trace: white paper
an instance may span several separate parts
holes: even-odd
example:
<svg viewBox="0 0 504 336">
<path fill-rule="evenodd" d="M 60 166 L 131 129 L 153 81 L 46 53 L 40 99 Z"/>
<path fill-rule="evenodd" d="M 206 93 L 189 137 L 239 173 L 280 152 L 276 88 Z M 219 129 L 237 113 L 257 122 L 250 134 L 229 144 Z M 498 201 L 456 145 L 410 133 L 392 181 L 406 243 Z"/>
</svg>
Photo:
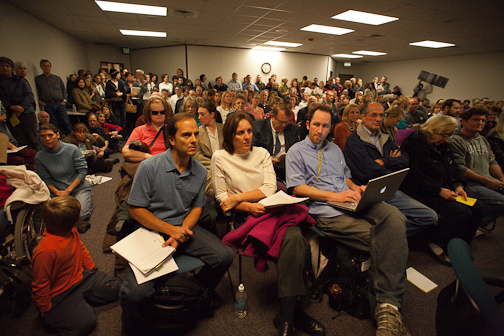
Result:
<svg viewBox="0 0 504 336">
<path fill-rule="evenodd" d="M 23 149 L 27 147 L 27 145 L 23 145 L 25 146 L 18 147 L 15 149 L 9 150 L 11 149 L 7 149 L 7 153 L 9 154 L 10 153 L 16 153 Z"/>
<path fill-rule="evenodd" d="M 299 203 L 309 199 L 310 198 L 305 198 L 293 197 L 288 195 L 284 192 L 280 190 L 281 191 L 279 191 L 273 195 L 265 198 L 259 201 L 259 203 L 263 204 L 266 208 L 270 208 Z"/>
<path fill-rule="evenodd" d="M 433 282 L 422 274 L 412 267 L 409 267 L 406 271 L 407 275 L 407 279 L 413 284 L 426 293 L 430 292 L 430 291 L 438 286 L 438 285 Z"/>
<path fill-rule="evenodd" d="M 111 249 L 123 257 L 131 263 L 143 273 L 147 273 L 151 270 L 165 261 L 176 250 L 170 246 L 162 247 L 162 239 L 160 235 L 156 233 L 159 238 L 155 236 L 149 231 L 143 228 L 140 228 L 135 231 L 115 244 L 111 246 Z"/>
</svg>

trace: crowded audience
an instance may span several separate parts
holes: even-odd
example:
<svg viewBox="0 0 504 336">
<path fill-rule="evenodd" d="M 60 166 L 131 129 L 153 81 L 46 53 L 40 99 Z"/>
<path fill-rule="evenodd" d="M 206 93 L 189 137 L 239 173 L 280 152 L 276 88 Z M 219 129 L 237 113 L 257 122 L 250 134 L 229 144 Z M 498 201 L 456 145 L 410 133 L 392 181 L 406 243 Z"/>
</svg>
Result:
<svg viewBox="0 0 504 336">
<path fill-rule="evenodd" d="M 67 84 L 52 71 L 51 61 L 44 59 L 40 61 L 41 74 L 35 77 L 37 98 L 27 80 L 27 65 L 0 56 L 0 117 L 1 151 L 10 152 L 6 163 L 33 169 L 48 188 L 55 203 L 72 202 L 72 223 L 60 230 L 58 221 L 47 227 L 54 236 L 71 234 L 78 244 L 78 234 L 87 232 L 94 207 L 92 190 L 86 179 L 87 174 L 112 171 L 121 156 L 123 160 L 122 174 L 129 177 L 128 189 L 120 198 L 128 201 L 129 214 L 142 227 L 163 233 L 166 243 L 200 259 L 207 265 L 197 274 L 205 289 L 204 306 L 211 311 L 218 309 L 216 287 L 232 262 L 233 254 L 216 236 L 197 224 L 211 203 L 215 213 L 232 213 L 237 224 L 268 214 L 279 217 L 279 210 L 269 210 L 257 202 L 279 190 L 309 199 L 303 209 L 317 227 L 331 239 L 370 255 L 372 262 L 373 291 L 377 302 L 373 315 L 377 322 L 377 335 L 409 335 L 403 322 L 402 311 L 409 240 L 417 242 L 440 264 L 451 266 L 446 244 L 456 236 L 471 244 L 479 228 L 488 226 L 504 213 L 504 130 L 503 101 L 465 97 L 450 98 L 431 102 L 427 97 L 432 91 L 432 84 L 416 82 L 412 95 L 407 96 L 384 75 L 363 78 L 290 78 L 274 75 L 262 80 L 259 74 L 252 83 L 252 75 L 232 73 L 230 78 L 219 76 L 212 82 L 203 74 L 193 81 L 179 68 L 175 74 L 158 75 L 141 70 L 101 69 L 94 75 L 84 69 L 67 76 Z M 305 276 L 309 251 L 302 234 L 303 223 L 294 221 L 280 238 L 284 242 L 276 253 L 279 311 L 273 322 L 281 335 L 293 335 L 296 328 L 312 335 L 325 335 L 325 326 L 305 313 L 301 298 L 307 295 Z M 368 181 L 406 168 L 410 169 L 402 185 L 388 201 L 371 205 L 357 217 L 327 205 L 327 201 L 358 202 Z M 138 285 L 129 266 L 125 265 L 126 279 L 120 292 L 123 323 L 134 329 L 139 327 L 136 314 L 151 294 L 152 285 Z M 50 308 L 37 290 L 33 290 L 41 316 Z M 459 198 L 477 198 L 476 204 L 471 207 L 455 201 Z M 93 261 L 87 258 L 81 273 L 91 272 Z M 117 300 L 117 289 L 108 302 Z M 177 195 L 176 205 L 169 203 Z M 52 216 L 47 207 L 45 217 Z"/>
</svg>

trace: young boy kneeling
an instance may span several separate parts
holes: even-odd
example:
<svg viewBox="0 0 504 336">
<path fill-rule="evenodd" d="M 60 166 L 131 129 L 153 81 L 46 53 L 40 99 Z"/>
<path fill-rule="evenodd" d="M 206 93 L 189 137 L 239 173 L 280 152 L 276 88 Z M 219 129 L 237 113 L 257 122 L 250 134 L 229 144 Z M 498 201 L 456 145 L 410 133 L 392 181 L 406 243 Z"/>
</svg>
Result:
<svg viewBox="0 0 504 336">
<path fill-rule="evenodd" d="M 80 240 L 76 225 L 79 221 L 81 207 L 79 201 L 72 196 L 60 196 L 49 201 L 42 209 L 42 217 L 46 225 L 46 229 L 40 242 L 35 249 L 32 261 L 33 275 L 32 289 L 34 298 L 44 324 L 54 329 L 59 335 L 85 335 L 92 331 L 96 324 L 96 315 L 93 306 L 116 302 L 119 298 L 120 280 L 97 270 L 85 246 Z"/>
</svg>

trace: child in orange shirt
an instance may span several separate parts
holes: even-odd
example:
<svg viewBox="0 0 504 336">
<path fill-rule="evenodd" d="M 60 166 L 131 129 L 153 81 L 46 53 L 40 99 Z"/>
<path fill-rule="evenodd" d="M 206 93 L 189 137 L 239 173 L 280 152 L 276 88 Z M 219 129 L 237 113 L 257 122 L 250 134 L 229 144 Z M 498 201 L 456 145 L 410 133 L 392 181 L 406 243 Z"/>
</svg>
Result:
<svg viewBox="0 0 504 336">
<path fill-rule="evenodd" d="M 116 302 L 119 298 L 120 280 L 97 270 L 85 246 L 80 240 L 76 225 L 79 221 L 81 207 L 79 201 L 72 196 L 61 196 L 52 199 L 43 207 L 42 217 L 47 226 L 42 239 L 34 251 L 32 262 L 33 273 L 32 286 L 33 297 L 41 316 L 43 322 L 61 335 L 85 335 L 92 331 L 96 324 L 96 315 L 93 306 Z"/>
</svg>

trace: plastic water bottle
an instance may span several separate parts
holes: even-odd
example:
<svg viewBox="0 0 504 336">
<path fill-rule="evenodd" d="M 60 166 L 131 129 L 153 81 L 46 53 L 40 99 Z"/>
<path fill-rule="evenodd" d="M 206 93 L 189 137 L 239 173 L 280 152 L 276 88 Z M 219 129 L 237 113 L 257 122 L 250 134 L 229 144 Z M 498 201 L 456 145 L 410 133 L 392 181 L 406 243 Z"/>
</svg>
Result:
<svg viewBox="0 0 504 336">
<path fill-rule="evenodd" d="M 74 103 L 72 106 L 72 112 L 76 113 L 77 111 L 76 105 Z"/>
<path fill-rule="evenodd" d="M 247 295 L 244 289 L 244 285 L 240 284 L 238 288 L 238 290 L 236 294 L 236 298 L 235 313 L 238 318 L 244 318 L 247 314 Z"/>
</svg>

